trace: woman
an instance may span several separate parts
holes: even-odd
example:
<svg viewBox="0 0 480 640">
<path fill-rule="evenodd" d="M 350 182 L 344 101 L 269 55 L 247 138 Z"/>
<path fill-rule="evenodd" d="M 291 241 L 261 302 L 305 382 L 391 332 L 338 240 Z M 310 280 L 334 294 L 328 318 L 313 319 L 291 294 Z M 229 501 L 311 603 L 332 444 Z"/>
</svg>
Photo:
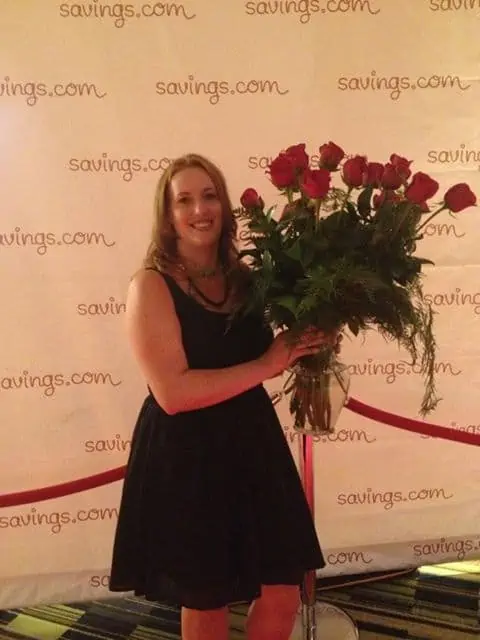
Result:
<svg viewBox="0 0 480 640">
<path fill-rule="evenodd" d="M 232 308 L 241 302 L 248 285 L 248 270 L 238 262 L 234 246 L 236 226 L 223 174 L 209 160 L 193 154 L 175 160 L 161 177 L 156 191 L 153 237 L 143 268 L 132 279 L 127 298 L 127 323 L 129 340 L 149 390 L 136 423 L 123 491 L 114 548 L 110 584 L 111 591 L 131 591 L 152 601 L 166 601 L 180 606 L 183 640 L 226 640 L 228 636 L 228 604 L 253 601 L 247 623 L 248 640 L 288 640 L 299 603 L 299 585 L 306 570 L 325 566 L 296 468 L 274 408 L 261 383 L 284 372 L 298 357 L 314 353 L 330 338 L 313 332 L 293 348 L 281 333 L 275 339 L 261 317 L 250 316 L 230 322 Z"/>
</svg>

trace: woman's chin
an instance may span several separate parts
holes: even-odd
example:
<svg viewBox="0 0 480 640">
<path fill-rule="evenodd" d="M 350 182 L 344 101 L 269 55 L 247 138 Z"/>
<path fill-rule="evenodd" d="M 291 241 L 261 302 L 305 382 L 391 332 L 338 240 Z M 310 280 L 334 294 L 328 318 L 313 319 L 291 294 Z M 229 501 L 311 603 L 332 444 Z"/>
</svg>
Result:
<svg viewBox="0 0 480 640">
<path fill-rule="evenodd" d="M 201 247 L 213 247 L 218 245 L 220 239 L 219 234 L 215 233 L 207 232 L 199 232 L 198 234 L 194 234 L 188 239 L 191 244 Z"/>
<path fill-rule="evenodd" d="M 182 244 L 184 248 L 198 249 L 207 250 L 213 250 L 217 248 L 219 243 L 219 237 L 215 234 L 207 235 L 206 233 L 204 237 L 195 236 L 191 236 L 187 238 L 184 238 Z"/>
</svg>

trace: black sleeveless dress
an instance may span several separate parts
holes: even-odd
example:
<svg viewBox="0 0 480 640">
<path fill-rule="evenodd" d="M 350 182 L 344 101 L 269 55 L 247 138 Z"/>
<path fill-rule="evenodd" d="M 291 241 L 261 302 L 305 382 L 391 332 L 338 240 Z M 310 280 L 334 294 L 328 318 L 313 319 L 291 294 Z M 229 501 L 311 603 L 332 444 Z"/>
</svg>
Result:
<svg viewBox="0 0 480 640">
<path fill-rule="evenodd" d="M 261 595 L 261 584 L 300 584 L 305 570 L 325 567 L 324 560 L 296 467 L 272 403 L 262 384 L 233 398 L 202 409 L 169 415 L 164 412 L 151 393 L 145 399 L 135 427 L 120 506 L 111 567 L 110 591 L 131 591 L 148 599 L 196 609 L 212 609 L 239 602 L 250 602 Z M 272 340 L 272 333 L 259 317 L 247 317 L 237 321 L 227 330 L 227 314 L 209 311 L 185 293 L 171 277 L 165 275 L 182 329 L 182 339 L 189 367 L 195 369 L 219 369 L 255 359 L 265 352 Z"/>
</svg>

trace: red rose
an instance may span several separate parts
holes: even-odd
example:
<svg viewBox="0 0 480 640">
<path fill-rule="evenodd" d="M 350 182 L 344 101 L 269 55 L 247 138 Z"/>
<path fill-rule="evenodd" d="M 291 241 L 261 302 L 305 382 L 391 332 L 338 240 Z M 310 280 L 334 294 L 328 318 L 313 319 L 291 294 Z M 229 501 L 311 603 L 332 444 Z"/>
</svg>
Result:
<svg viewBox="0 0 480 640">
<path fill-rule="evenodd" d="M 387 163 L 385 166 L 381 182 L 381 184 L 385 189 L 392 190 L 398 189 L 402 184 L 404 180 L 400 174 L 395 166 L 391 163 Z"/>
<path fill-rule="evenodd" d="M 471 206 L 475 206 L 477 202 L 476 196 L 471 190 L 469 186 L 465 183 L 459 183 L 448 189 L 444 196 L 444 201 L 445 205 L 451 212 L 456 213 Z"/>
<path fill-rule="evenodd" d="M 268 167 L 267 171 L 270 175 L 271 182 L 278 188 L 281 189 L 295 186 L 296 180 L 296 172 L 295 167 L 290 157 L 285 154 L 281 154 L 272 161 Z"/>
<path fill-rule="evenodd" d="M 425 201 L 419 204 L 420 210 L 423 214 L 424 213 L 430 212 L 430 208 L 427 202 Z"/>
<path fill-rule="evenodd" d="M 331 171 L 336 169 L 343 158 L 345 154 L 342 148 L 341 148 L 331 141 L 329 143 L 321 145 L 319 149 L 320 155 L 319 163 L 319 167 L 327 169 Z"/>
<path fill-rule="evenodd" d="M 369 162 L 364 173 L 363 178 L 363 186 L 372 186 L 376 187 L 380 186 L 384 170 L 384 166 L 380 163 L 373 162 Z"/>
<path fill-rule="evenodd" d="M 390 157 L 390 161 L 393 166 L 396 170 L 398 174 L 403 180 L 407 180 L 411 174 L 410 166 L 412 162 L 403 157 L 393 153 Z"/>
<path fill-rule="evenodd" d="M 363 182 L 363 176 L 366 170 L 367 164 L 366 157 L 358 155 L 347 160 L 343 165 L 342 174 L 343 179 L 347 186 L 352 187 L 360 187 Z"/>
<path fill-rule="evenodd" d="M 301 180 L 301 189 L 307 196 L 313 199 L 319 199 L 324 197 L 328 192 L 330 185 L 330 173 L 327 169 L 321 168 L 322 169 L 312 170 L 307 169 L 304 173 Z"/>
<path fill-rule="evenodd" d="M 239 200 L 241 204 L 245 209 L 257 207 L 263 207 L 263 201 L 254 188 L 247 188 L 243 193 Z"/>
<path fill-rule="evenodd" d="M 380 208 L 385 202 L 389 202 L 394 203 L 400 201 L 401 199 L 400 195 L 392 191 L 385 190 L 373 196 L 373 205 L 375 209 Z"/>
<path fill-rule="evenodd" d="M 412 180 L 405 192 L 405 197 L 412 203 L 420 205 L 424 205 L 426 201 L 434 196 L 438 190 L 439 186 L 438 182 L 435 181 L 426 174 L 418 171 L 412 178 Z"/>
<path fill-rule="evenodd" d="M 290 158 L 295 169 L 307 169 L 309 166 L 309 157 L 305 150 L 306 145 L 303 143 L 297 145 L 291 146 L 283 153 Z"/>
</svg>

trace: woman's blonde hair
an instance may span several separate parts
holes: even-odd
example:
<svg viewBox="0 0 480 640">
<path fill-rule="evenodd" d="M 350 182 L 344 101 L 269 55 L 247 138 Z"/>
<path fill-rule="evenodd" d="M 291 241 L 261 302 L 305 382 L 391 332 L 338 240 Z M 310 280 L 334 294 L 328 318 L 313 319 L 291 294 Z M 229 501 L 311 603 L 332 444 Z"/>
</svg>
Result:
<svg viewBox="0 0 480 640">
<path fill-rule="evenodd" d="M 154 218 L 150 244 L 143 262 L 143 268 L 154 268 L 164 271 L 170 266 L 175 265 L 178 259 L 175 232 L 170 216 L 171 198 L 170 187 L 173 177 L 179 172 L 188 168 L 198 168 L 206 172 L 212 181 L 221 204 L 223 217 L 222 230 L 219 245 L 219 258 L 222 265 L 227 271 L 235 270 L 238 265 L 238 252 L 235 245 L 237 226 L 225 179 L 220 169 L 208 159 L 200 155 L 191 153 L 182 156 L 174 160 L 163 173 L 157 184 L 154 202 Z"/>
</svg>

